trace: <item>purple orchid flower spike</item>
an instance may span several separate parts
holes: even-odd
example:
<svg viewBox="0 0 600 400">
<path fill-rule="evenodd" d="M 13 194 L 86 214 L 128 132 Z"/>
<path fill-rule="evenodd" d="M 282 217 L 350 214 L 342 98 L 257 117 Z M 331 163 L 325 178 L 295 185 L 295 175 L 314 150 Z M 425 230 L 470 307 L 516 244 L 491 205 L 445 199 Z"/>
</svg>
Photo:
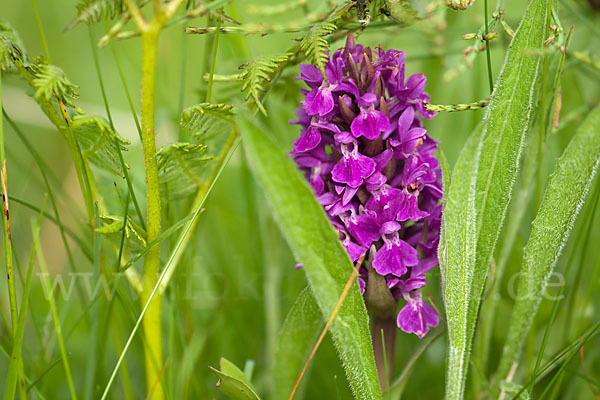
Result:
<svg viewBox="0 0 600 400">
<path fill-rule="evenodd" d="M 360 268 L 358 283 L 363 294 L 369 291 L 370 277 L 383 276 L 393 299 L 404 304 L 396 320 L 398 328 L 423 338 L 430 327 L 438 325 L 439 318 L 435 309 L 423 300 L 421 291 L 427 284 L 425 274 L 438 265 L 437 251 L 441 217 L 441 173 L 437 159 L 433 156 L 440 144 L 428 136 L 422 120 L 430 119 L 436 114 L 425 109 L 429 96 L 424 92 L 427 78 L 422 74 L 412 74 L 405 80 L 404 52 L 396 50 L 371 49 L 358 45 L 350 34 L 344 48 L 333 53 L 325 67 L 325 77 L 315 65 L 300 66 L 300 78 L 308 87 L 301 90 L 305 98 L 297 112 L 299 120 L 290 122 L 301 126 L 301 134 L 293 144 L 294 148 L 290 154 L 303 172 L 337 232 L 340 240 L 353 262 L 364 256 L 367 261 Z"/>
</svg>

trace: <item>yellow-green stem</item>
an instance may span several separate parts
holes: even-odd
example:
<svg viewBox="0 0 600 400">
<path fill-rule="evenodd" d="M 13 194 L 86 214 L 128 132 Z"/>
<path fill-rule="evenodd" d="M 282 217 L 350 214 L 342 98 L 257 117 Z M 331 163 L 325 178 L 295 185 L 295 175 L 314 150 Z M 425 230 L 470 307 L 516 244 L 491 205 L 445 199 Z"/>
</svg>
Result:
<svg viewBox="0 0 600 400">
<path fill-rule="evenodd" d="M 147 200 L 147 243 L 153 242 L 159 235 L 161 228 L 161 204 L 155 141 L 154 121 L 156 66 L 158 39 L 160 27 L 156 25 L 142 33 L 142 85 L 141 92 L 142 114 L 142 140 L 144 159 Z M 161 383 L 162 359 L 161 308 L 162 295 L 158 294 L 153 297 L 143 320 L 143 324 L 145 339 L 145 351 L 146 379 L 148 398 L 155 400 L 164 399 L 164 392 Z M 144 264 L 143 287 L 141 295 L 141 305 L 146 304 L 158 280 L 159 264 L 159 252 L 160 246 L 154 246 L 146 255 Z"/>
</svg>

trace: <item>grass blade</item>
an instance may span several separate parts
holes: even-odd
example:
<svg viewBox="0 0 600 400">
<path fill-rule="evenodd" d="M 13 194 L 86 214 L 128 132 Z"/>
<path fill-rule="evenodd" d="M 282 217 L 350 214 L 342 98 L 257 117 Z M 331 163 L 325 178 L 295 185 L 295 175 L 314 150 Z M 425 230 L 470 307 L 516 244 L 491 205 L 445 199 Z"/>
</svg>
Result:
<svg viewBox="0 0 600 400">
<path fill-rule="evenodd" d="M 14 400 L 16 387 L 18 381 L 19 373 L 23 371 L 22 367 L 22 348 L 25 324 L 28 309 L 34 262 L 34 258 L 39 241 L 39 233 L 42 221 L 44 204 L 36 225 L 32 223 L 32 228 L 34 240 L 33 241 L 29 265 L 27 271 L 21 306 L 19 312 L 12 352 L 8 369 L 4 397 L 5 400 Z M 24 380 L 18 383 L 21 385 L 21 392 L 25 391 L 24 375 L 20 378 Z"/>
<path fill-rule="evenodd" d="M 77 397 L 74 385 L 66 349 L 63 338 L 61 325 L 59 317 L 50 282 L 48 270 L 41 246 L 37 252 L 38 263 L 41 271 L 43 284 L 46 289 L 45 291 L 48 295 L 47 301 L 48 301 L 53 322 L 55 327 L 56 335 L 65 371 L 66 378 L 69 388 L 70 394 L 72 399 L 77 399 Z M 34 239 L 39 242 L 39 233 Z"/>
<path fill-rule="evenodd" d="M 253 171 L 271 204 L 276 220 L 298 261 L 302 263 L 314 294 L 324 318 L 328 318 L 332 313 L 353 268 L 348 256 L 338 239 L 337 235 L 304 179 L 295 168 L 291 160 L 253 123 L 240 113 L 240 126 L 247 156 Z M 346 372 L 350 384 L 356 398 L 363 399 L 382 399 L 376 371 L 366 309 L 358 285 L 354 284 L 331 327 L 333 338 Z"/>
<path fill-rule="evenodd" d="M 555 171 L 550 180 L 536 218 L 533 224 L 530 238 L 524 250 L 523 262 L 519 284 L 517 300 L 513 310 L 507 338 L 497 375 L 503 379 L 513 364 L 517 362 L 522 346 L 541 301 L 543 291 L 565 244 L 578 213 L 584 201 L 600 161 L 600 108 L 596 108 L 584 122 L 558 161 Z"/>
</svg>

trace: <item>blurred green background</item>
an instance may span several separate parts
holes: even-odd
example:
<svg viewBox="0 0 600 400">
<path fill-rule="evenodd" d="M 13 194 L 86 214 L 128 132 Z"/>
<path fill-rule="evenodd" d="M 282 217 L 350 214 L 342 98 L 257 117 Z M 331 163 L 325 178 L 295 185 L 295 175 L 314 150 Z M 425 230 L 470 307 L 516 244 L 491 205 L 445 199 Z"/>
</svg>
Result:
<svg viewBox="0 0 600 400">
<path fill-rule="evenodd" d="M 271 368 L 280 325 L 306 281 L 303 271 L 294 269 L 295 261 L 270 216 L 268 204 L 252 176 L 240 146 L 208 199 L 193 239 L 164 300 L 164 345 L 171 398 L 223 398 L 215 387 L 216 377 L 208 370 L 223 356 L 240 366 L 254 361 L 254 381 L 261 392 L 268 394 Z M 427 90 L 435 104 L 471 103 L 490 95 L 485 52 L 479 53 L 466 69 L 462 51 L 474 42 L 461 40 L 463 34 L 476 32 L 484 22 L 483 0 L 466 11 L 458 12 L 439 8 L 432 17 L 409 27 L 368 28 L 358 39 L 361 44 L 405 50 L 407 74 L 424 71 L 428 79 Z M 212 35 L 184 35 L 182 25 L 174 25 L 163 33 L 160 43 L 157 89 L 157 124 L 158 146 L 178 140 L 180 109 L 204 101 Z M 49 166 L 63 222 L 90 246 L 83 204 L 67 144 L 38 108 L 24 82 L 14 74 L 3 74 L 3 106 Z M 104 107 L 91 50 L 89 27 L 82 24 L 69 31 L 63 31 L 76 15 L 76 0 L 38 1 L 39 12 L 53 63 L 61 67 L 73 83 L 79 86 L 80 99 L 75 103 L 88 112 L 105 116 Z M 24 354 L 26 372 L 46 398 L 66 398 L 68 391 L 44 294 L 37 278 L 32 289 L 31 314 L 25 333 Z M 600 72 L 568 56 L 562 80 L 562 106 L 559 123 L 548 139 L 541 168 L 543 180 L 554 169 L 554 163 L 588 110 L 600 103 Z M 143 209 L 144 190 L 140 143 L 111 47 L 99 48 L 99 59 L 108 101 L 119 134 L 133 143 L 125 156 Z M 96 380 L 102 390 L 139 312 L 138 298 L 122 278 L 117 302 L 101 311 L 101 358 Z M 291 45 L 295 34 L 279 34 L 263 36 L 221 35 L 215 73 L 235 75 L 242 64 L 259 56 L 281 54 Z M 301 96 L 296 67 L 287 70 L 264 101 L 270 117 L 264 119 L 284 151 L 289 152 L 299 129 L 286 123 L 294 118 Z M 46 192 L 34 159 L 5 121 L 10 195 L 39 208 Z M 75 288 L 70 296 L 60 296 L 59 307 L 76 385 L 84 381 L 90 328 L 85 316 L 88 300 L 81 302 Z M 329 337 L 318 351 L 306 387 L 306 399 L 352 398 L 341 366 Z M 444 397 L 445 334 L 430 346 L 413 370 L 404 393 L 405 398 L 436 399 Z M 600 14 L 582 0 L 560 0 L 560 17 L 564 30 L 575 27 L 569 49 L 600 54 Z M 442 148 L 452 165 L 466 139 L 486 110 L 441 113 L 425 125 L 432 137 L 442 142 Z M 30 1 L 0 0 L 0 16 L 19 32 L 29 55 L 45 54 Z M 577 271 L 585 278 L 576 289 L 576 300 L 583 308 L 578 330 L 571 326 L 571 337 L 599 315 L 597 296 L 586 303 L 586 293 L 598 293 L 599 281 L 591 279 L 600 251 L 592 244 L 586 253 L 576 254 Z M 306 11 L 319 8 L 321 0 L 308 1 L 306 6 L 273 17 L 252 13 L 252 6 L 282 3 L 274 0 L 234 1 L 225 11 L 241 23 L 260 22 L 267 24 L 300 23 Z M 135 108 L 139 110 L 140 66 L 140 39 L 114 41 L 114 48 L 133 98 Z M 15 255 L 24 269 L 32 244 L 30 222 L 36 212 L 14 200 L 10 206 Z M 521 248 L 528 235 L 535 205 L 533 201 L 528 210 L 503 283 L 499 301 L 498 321 L 506 321 L 510 311 L 509 278 L 519 269 Z M 68 272 L 66 254 L 56 226 L 45 220 L 41 233 L 42 246 L 51 274 Z M 139 334 L 125 359 L 135 398 L 142 398 L 144 389 L 142 342 Z M 0 345 L 11 352 L 6 276 L 0 273 Z M 417 337 L 398 332 L 396 363 L 397 376 L 421 343 Z M 491 61 L 494 78 L 499 72 L 510 38 L 497 26 L 498 37 L 491 42 Z M 214 83 L 213 101 L 232 103 L 241 101 L 240 83 Z M 522 0 L 504 1 L 505 20 L 515 30 L 527 3 Z M 567 388 L 563 398 L 577 399 L 594 398 L 585 380 L 581 378 Z M 587 368 L 600 380 L 600 342 L 597 338 L 586 353 Z M 108 204 L 117 205 L 112 176 L 95 169 Z M 183 217 L 189 201 L 182 200 L 167 204 L 167 225 Z M 79 273 L 93 270 L 77 243 L 70 240 Z M 428 293 L 440 308 L 439 271 L 430 272 Z M 501 322 L 493 335 L 492 365 L 500 351 L 504 334 Z M 600 241 L 600 216 L 595 217 L 590 243 Z M 119 377 L 111 396 L 117 400 L 127 395 Z M 94 44 L 106 32 L 102 22 L 91 29 Z M 544 302 L 538 321 L 541 330 L 552 304 Z M 3 382 L 8 359 L 0 355 L 0 387 Z M 187 26 L 205 26 L 213 23 L 199 17 Z M 558 339 L 550 344 L 552 352 L 558 350 L 564 342 Z M 527 351 L 530 364 L 538 347 L 531 345 Z M 560 315 L 555 328 L 560 330 L 566 316 Z M 564 256 L 558 266 L 559 272 L 567 262 Z M 340 40 L 331 45 L 334 49 L 344 45 Z M 425 15 L 424 1 L 416 2 Z M 496 2 L 490 1 L 490 15 Z M 72 280 L 65 275 L 65 286 Z"/>
</svg>

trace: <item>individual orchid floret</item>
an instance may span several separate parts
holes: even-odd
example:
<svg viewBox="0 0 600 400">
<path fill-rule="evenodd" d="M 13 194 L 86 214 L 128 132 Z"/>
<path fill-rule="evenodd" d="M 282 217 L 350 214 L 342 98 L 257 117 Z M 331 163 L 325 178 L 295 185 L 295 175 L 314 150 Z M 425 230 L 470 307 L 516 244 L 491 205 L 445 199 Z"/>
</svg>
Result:
<svg viewBox="0 0 600 400">
<path fill-rule="evenodd" d="M 423 300 L 421 291 L 427 282 L 424 275 L 438 264 L 437 253 L 441 216 L 441 173 L 438 161 L 433 156 L 439 144 L 428 136 L 422 120 L 430 119 L 436 114 L 425 109 L 429 96 L 424 92 L 427 78 L 422 74 L 412 74 L 405 80 L 404 52 L 396 50 L 374 50 L 357 44 L 350 34 L 343 50 L 336 51 L 325 66 L 325 75 L 314 65 L 301 65 L 299 77 L 308 87 L 301 90 L 305 97 L 298 111 L 298 120 L 289 122 L 302 126 L 291 155 L 303 172 L 328 216 L 350 258 L 354 262 L 363 257 L 369 261 L 361 267 L 358 282 L 363 294 L 369 291 L 370 278 L 382 276 L 392 297 L 402 305 L 396 321 L 400 329 L 423 338 L 430 327 L 438 325 L 439 317 L 435 309 Z"/>
</svg>

